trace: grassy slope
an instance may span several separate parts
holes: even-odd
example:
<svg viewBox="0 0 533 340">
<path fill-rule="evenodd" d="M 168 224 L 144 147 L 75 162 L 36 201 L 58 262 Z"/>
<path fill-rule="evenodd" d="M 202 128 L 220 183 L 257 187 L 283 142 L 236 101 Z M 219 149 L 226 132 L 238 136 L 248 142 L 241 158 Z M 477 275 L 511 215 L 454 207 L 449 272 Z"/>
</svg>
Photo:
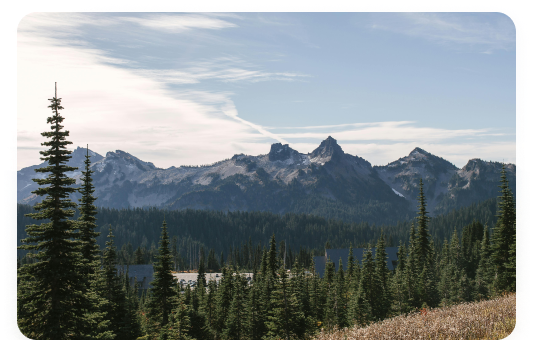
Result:
<svg viewBox="0 0 533 340">
<path fill-rule="evenodd" d="M 516 319 L 516 294 L 511 294 L 498 298 L 479 302 L 462 304 L 413 313 L 392 318 L 377 322 L 362 328 L 356 327 L 344 329 L 329 333 L 321 333 L 314 340 L 353 339 L 483 339 L 503 339 L 513 331 Z"/>
</svg>

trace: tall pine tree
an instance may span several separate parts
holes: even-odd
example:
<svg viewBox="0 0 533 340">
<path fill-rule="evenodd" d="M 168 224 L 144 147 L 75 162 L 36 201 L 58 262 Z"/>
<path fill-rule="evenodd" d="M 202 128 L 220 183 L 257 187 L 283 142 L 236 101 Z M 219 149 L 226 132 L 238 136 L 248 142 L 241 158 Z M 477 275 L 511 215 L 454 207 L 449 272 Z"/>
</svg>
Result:
<svg viewBox="0 0 533 340">
<path fill-rule="evenodd" d="M 172 273 L 172 256 L 169 247 L 169 240 L 166 221 L 163 221 L 163 223 L 157 258 L 158 262 L 154 264 L 154 279 L 152 282 L 151 295 L 148 302 L 148 316 L 152 323 L 152 327 L 151 331 L 159 332 L 169 324 L 169 317 L 174 307 L 176 300 L 176 281 Z"/>
<path fill-rule="evenodd" d="M 496 292 L 509 291 L 515 290 L 515 277 L 516 259 L 512 255 L 512 250 L 515 246 L 516 240 L 516 219 L 515 204 L 512 192 L 509 187 L 508 181 L 506 176 L 505 165 L 503 165 L 501 171 L 500 190 L 501 188 L 498 204 L 498 219 L 492 237 L 492 252 L 491 256 L 494 269 L 494 288 Z"/>
<path fill-rule="evenodd" d="M 96 199 L 93 195 L 94 191 L 94 187 L 92 183 L 92 178 L 91 174 L 95 172 L 90 169 L 91 160 L 90 159 L 88 145 L 84 163 L 85 165 L 85 171 L 82 171 L 82 184 L 79 190 L 82 196 L 79 200 L 78 208 L 80 212 L 79 223 L 79 230 L 82 249 L 81 250 L 83 257 L 91 269 L 93 263 L 98 260 L 98 255 L 100 250 L 96 240 L 100 233 L 95 231 L 96 227 L 96 217 L 97 211 L 94 203 Z"/>
<path fill-rule="evenodd" d="M 72 218 L 76 204 L 68 198 L 76 189 L 72 187 L 76 180 L 67 177 L 66 173 L 78 169 L 67 165 L 71 152 L 65 147 L 73 143 L 66 139 L 69 135 L 69 131 L 63 131 L 63 118 L 59 112 L 63 108 L 57 94 L 50 101 L 53 114 L 46 120 L 52 130 L 41 134 L 49 140 L 41 144 L 49 149 L 40 152 L 41 158 L 47 165 L 34 171 L 47 175 L 45 178 L 32 179 L 41 186 L 32 193 L 43 197 L 42 201 L 33 207 L 38 212 L 27 215 L 37 220 L 49 219 L 47 223 L 28 225 L 26 231 L 28 235 L 20 249 L 38 251 L 35 255 L 36 262 L 22 266 L 19 270 L 20 293 L 18 297 L 18 321 L 21 331 L 28 337 L 34 339 L 52 339 L 56 340 L 85 338 L 87 328 L 87 310 L 91 310 L 90 301 L 83 293 L 87 285 L 87 276 L 82 272 L 83 261 L 77 223 Z"/>
<path fill-rule="evenodd" d="M 387 253 L 386 255 L 384 236 L 382 232 L 376 248 L 375 261 L 375 275 L 373 288 L 375 292 L 374 296 L 376 300 L 374 304 L 373 312 L 376 318 L 381 320 L 387 317 L 391 303 L 390 283 L 389 277 L 390 273 L 387 267 Z"/>
</svg>

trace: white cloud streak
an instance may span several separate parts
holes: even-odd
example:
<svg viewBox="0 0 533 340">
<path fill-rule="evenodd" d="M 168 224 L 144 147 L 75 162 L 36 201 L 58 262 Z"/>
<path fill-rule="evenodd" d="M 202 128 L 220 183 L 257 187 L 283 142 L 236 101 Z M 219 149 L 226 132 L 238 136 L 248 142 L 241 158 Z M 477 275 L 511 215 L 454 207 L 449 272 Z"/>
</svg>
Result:
<svg viewBox="0 0 533 340">
<path fill-rule="evenodd" d="M 457 130 L 414 126 L 413 122 L 401 121 L 394 121 L 390 122 L 384 122 L 353 124 L 347 124 L 326 126 L 314 127 L 304 127 L 299 129 L 329 129 L 341 127 L 347 128 L 343 131 L 335 131 L 336 139 L 346 141 L 390 141 L 399 142 L 410 141 L 429 142 L 442 141 L 456 138 L 465 137 L 477 138 L 484 136 L 501 136 L 502 133 L 492 132 L 488 129 L 459 129 Z M 320 139 L 324 137 L 325 132 L 290 132 L 288 133 L 279 133 L 278 137 L 289 139 Z"/>
<path fill-rule="evenodd" d="M 483 21 L 481 17 L 474 14 L 434 13 L 390 13 L 384 16 L 374 16 L 374 22 L 371 26 L 373 29 L 384 30 L 414 37 L 418 37 L 457 48 L 460 46 L 465 47 L 474 48 L 481 53 L 491 53 L 495 50 L 502 49 L 507 50 L 514 49 L 515 43 L 515 28 L 511 19 L 502 14 L 498 20 L 493 20 L 494 16 L 491 17 L 491 22 Z M 466 21 L 465 15 L 471 15 Z"/>
</svg>

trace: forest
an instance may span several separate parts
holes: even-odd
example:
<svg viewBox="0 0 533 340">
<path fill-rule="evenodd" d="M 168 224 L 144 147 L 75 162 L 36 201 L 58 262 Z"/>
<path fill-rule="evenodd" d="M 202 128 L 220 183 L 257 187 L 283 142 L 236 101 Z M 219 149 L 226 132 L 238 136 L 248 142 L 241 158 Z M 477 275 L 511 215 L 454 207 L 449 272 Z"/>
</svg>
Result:
<svg viewBox="0 0 533 340">
<path fill-rule="evenodd" d="M 52 129 L 41 134 L 48 139 L 41 154 L 48 165 L 35 171 L 49 175 L 35 180 L 41 187 L 33 193 L 45 198 L 33 207 L 18 206 L 20 213 L 41 223 L 26 225 L 19 249 L 26 253 L 18 262 L 17 318 L 21 333 L 32 339 L 304 339 L 314 337 L 320 331 L 371 323 L 415 310 L 486 299 L 516 290 L 516 217 L 515 200 L 502 167 L 500 197 L 432 219 L 428 215 L 422 180 L 420 180 L 419 207 L 416 219 L 390 226 L 347 223 L 301 214 L 278 215 L 260 212 L 238 213 L 183 211 L 165 211 L 163 219 L 159 210 L 108 210 L 96 208 L 90 168 L 90 157 L 86 157 L 78 204 L 68 199 L 75 181 L 64 174 L 74 168 L 65 165 L 69 158 L 68 131 L 62 131 L 61 99 L 56 96 L 51 101 L 52 116 L 47 119 Z M 362 260 L 349 255 L 346 273 L 340 265 L 337 271 L 329 260 L 324 277 L 317 276 L 311 257 L 327 247 L 366 247 Z M 116 270 L 119 262 L 128 263 L 151 262 L 155 265 L 152 288 L 140 294 L 127 280 L 127 274 Z M 177 283 L 172 273 L 177 264 L 197 271 L 197 287 Z M 398 263 L 392 272 L 386 267 L 386 245 L 398 245 Z M 205 272 L 210 269 L 223 272 L 220 282 L 206 281 Z M 241 274 L 245 269 L 254 272 L 250 283 Z M 294 253 L 288 264 L 282 260 L 287 252 Z M 375 254 L 369 249 L 376 246 Z"/>
<path fill-rule="evenodd" d="M 228 212 L 197 210 L 164 210 L 155 208 L 143 209 L 119 209 L 97 208 L 97 230 L 100 234 L 95 240 L 102 250 L 105 246 L 107 232 L 112 226 L 117 248 L 117 259 L 120 264 L 141 264 L 154 263 L 156 255 L 161 223 L 164 218 L 167 222 L 175 268 L 185 270 L 198 269 L 199 258 L 209 253 L 208 270 L 220 270 L 220 263 L 233 262 L 241 269 L 252 270 L 254 262 L 258 261 L 264 248 L 268 247 L 269 240 L 274 233 L 278 240 L 280 252 L 286 256 L 286 265 L 289 270 L 295 260 L 299 255 L 299 264 L 309 268 L 311 256 L 324 256 L 324 248 L 363 248 L 370 244 L 376 244 L 382 231 L 385 236 L 386 246 L 399 246 L 400 242 L 407 243 L 409 239 L 409 227 L 415 220 L 398 222 L 394 225 L 377 225 L 365 223 L 348 223 L 332 219 L 327 219 L 313 215 L 288 213 L 283 215 L 266 212 Z M 496 222 L 497 199 L 493 198 L 489 200 L 458 209 L 444 215 L 440 215 L 430 219 L 428 228 L 438 251 L 442 246 L 443 240 L 450 239 L 455 228 L 460 238 L 464 226 L 476 221 L 492 229 Z M 17 227 L 20 238 L 26 238 L 25 226 L 31 223 L 32 219 L 26 215 L 34 211 L 32 206 L 18 204 L 17 209 Z M 20 249 L 17 253 L 23 263 L 27 260 L 25 256 L 28 251 Z M 80 218 L 77 210 L 73 218 Z"/>
</svg>

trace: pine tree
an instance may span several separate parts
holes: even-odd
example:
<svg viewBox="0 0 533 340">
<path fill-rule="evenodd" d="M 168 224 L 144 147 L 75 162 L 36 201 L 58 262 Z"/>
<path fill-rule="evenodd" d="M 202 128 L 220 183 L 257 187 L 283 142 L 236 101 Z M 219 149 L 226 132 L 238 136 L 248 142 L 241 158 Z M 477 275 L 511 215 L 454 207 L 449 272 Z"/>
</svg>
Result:
<svg viewBox="0 0 533 340">
<path fill-rule="evenodd" d="M 101 234 L 95 231 L 96 227 L 96 217 L 97 211 L 94 203 L 96 199 L 93 195 L 94 191 L 94 187 L 92 183 L 92 178 L 91 174 L 95 172 L 90 169 L 91 160 L 90 159 L 88 145 L 87 147 L 86 161 L 84 161 L 85 167 L 85 171 L 82 171 L 82 184 L 79 190 L 82 196 L 79 200 L 78 208 L 80 212 L 79 225 L 80 238 L 82 247 L 81 249 L 82 255 L 89 267 L 91 273 L 95 261 L 99 260 L 98 256 L 100 249 L 95 239 Z"/>
<path fill-rule="evenodd" d="M 335 297 L 334 283 L 335 273 L 335 266 L 328 256 L 326 264 L 324 277 L 323 282 L 323 291 L 325 300 L 324 311 L 324 317 L 323 319 L 325 328 L 329 330 L 334 328 L 336 324 Z"/>
<path fill-rule="evenodd" d="M 113 326 L 112 321 L 113 317 L 109 310 L 108 305 L 110 304 L 105 276 L 103 271 L 100 266 L 100 262 L 99 247 L 96 241 L 96 237 L 101 233 L 95 232 L 96 226 L 96 217 L 97 211 L 94 203 L 97 199 L 93 196 L 94 188 L 91 175 L 89 151 L 87 146 L 87 153 L 85 163 L 85 171 L 82 171 L 82 185 L 78 190 L 81 194 L 78 207 L 80 214 L 78 221 L 81 246 L 81 252 L 84 263 L 84 272 L 88 277 L 87 286 L 83 293 L 90 301 L 89 305 L 91 306 L 87 311 L 87 325 L 92 325 L 87 328 L 89 337 L 101 339 L 106 338 L 110 338 L 123 339 Z"/>
<path fill-rule="evenodd" d="M 430 255 L 430 236 L 428 231 L 429 217 L 427 216 L 426 205 L 426 201 L 423 189 L 423 182 L 421 178 L 419 183 L 420 191 L 418 198 L 419 205 L 418 206 L 419 209 L 417 215 L 417 232 L 415 241 L 414 245 L 415 257 L 415 261 L 418 273 L 420 273 Z"/>
<path fill-rule="evenodd" d="M 260 274 L 255 273 L 253 278 L 253 282 L 251 286 L 248 291 L 248 295 L 245 301 L 245 328 L 247 337 L 251 340 L 257 340 L 261 339 L 265 332 L 264 321 L 265 311 L 264 313 L 261 307 L 261 300 L 262 280 L 259 279 Z"/>
<path fill-rule="evenodd" d="M 233 297 L 228 310 L 228 316 L 225 321 L 225 326 L 222 335 L 222 339 L 227 340 L 238 340 L 245 339 L 246 334 L 245 325 L 245 290 L 246 280 L 240 275 L 236 275 L 233 281 Z"/>
<path fill-rule="evenodd" d="M 404 243 L 400 243 L 398 254 L 398 262 L 394 272 L 394 274 L 391 285 L 391 292 L 392 306 L 391 306 L 393 313 L 398 314 L 405 313 L 410 310 L 409 304 L 408 302 L 409 298 L 409 294 L 407 284 L 407 261 L 405 248 L 403 244 Z"/>
<path fill-rule="evenodd" d="M 339 259 L 339 269 L 335 275 L 334 292 L 334 300 L 335 322 L 336 326 L 340 328 L 348 327 L 347 298 L 344 272 L 341 259 Z"/>
<path fill-rule="evenodd" d="M 489 297 L 491 290 L 493 276 L 493 268 L 490 253 L 491 249 L 490 236 L 488 227 L 485 227 L 483 237 L 481 244 L 479 265 L 476 271 L 475 285 L 476 297 L 478 299 L 483 299 Z"/>
<path fill-rule="evenodd" d="M 275 277 L 278 269 L 277 255 L 276 248 L 276 244 L 275 235 L 272 235 L 272 237 L 270 243 L 270 250 L 268 251 L 267 258 L 267 271 L 272 275 L 270 276 Z"/>
<path fill-rule="evenodd" d="M 154 278 L 150 291 L 151 295 L 148 302 L 148 316 L 151 321 L 153 326 L 153 330 L 159 333 L 161 329 L 166 327 L 169 322 L 169 318 L 176 300 L 176 292 L 174 288 L 176 284 L 175 279 L 172 274 L 172 256 L 169 247 L 169 239 L 165 220 L 163 223 L 157 258 L 158 262 L 154 264 Z"/>
<path fill-rule="evenodd" d="M 418 275 L 418 271 L 416 267 L 416 253 L 415 249 L 416 241 L 416 235 L 415 226 L 413 222 L 410 229 L 410 238 L 408 248 L 408 256 L 406 262 L 404 273 L 404 277 L 403 285 L 407 292 L 408 297 L 407 302 L 408 306 L 412 308 L 421 306 L 419 293 L 417 287 Z"/>
<path fill-rule="evenodd" d="M 291 289 L 286 272 L 282 265 L 278 265 L 278 279 L 276 280 L 275 287 L 271 295 L 271 307 L 268 313 L 266 324 L 268 331 L 263 339 L 302 339 L 305 335 L 306 330 L 308 326 L 302 307 L 297 298 L 296 292 Z"/>
<path fill-rule="evenodd" d="M 215 301 L 217 290 L 217 285 L 215 280 L 209 280 L 207 287 L 207 295 L 206 293 L 205 298 L 201 303 L 201 308 L 203 312 L 205 319 L 205 332 L 212 335 L 214 327 L 215 317 L 216 299 Z"/>
<path fill-rule="evenodd" d="M 350 313 L 350 319 L 354 321 L 357 325 L 362 326 L 374 320 L 373 302 L 375 301 L 373 286 L 374 286 L 375 272 L 374 260 L 372 254 L 371 248 L 370 247 L 365 250 L 363 257 L 363 265 L 360 278 L 359 285 L 356 292 L 351 299 L 349 307 Z"/>
<path fill-rule="evenodd" d="M 204 288 L 208 285 L 207 284 L 205 276 L 205 265 L 203 248 L 202 248 L 199 266 L 198 268 L 197 283 L 199 284 L 201 283 Z"/>
<path fill-rule="evenodd" d="M 511 256 L 513 247 L 515 247 L 516 239 L 516 218 L 515 205 L 512 191 L 510 190 L 506 176 L 505 166 L 503 164 L 501 174 L 500 194 L 498 204 L 498 219 L 492 237 L 492 263 L 494 267 L 494 288 L 496 292 L 509 291 L 513 291 L 515 286 L 515 270 L 516 266 L 515 259 Z"/>
<path fill-rule="evenodd" d="M 315 321 L 315 326 L 311 331 L 321 326 L 323 319 L 324 315 L 325 295 L 322 288 L 321 280 L 315 269 L 315 264 L 313 259 L 311 271 L 312 275 L 310 279 L 309 300 L 311 319 Z"/>
<path fill-rule="evenodd" d="M 470 280 L 474 280 L 479 261 L 480 252 L 481 244 L 483 237 L 484 229 L 482 223 L 476 220 L 475 220 L 463 228 L 461 240 L 462 256 L 464 263 L 465 270 L 467 275 Z"/>
<path fill-rule="evenodd" d="M 353 252 L 353 248 L 351 245 L 349 249 L 348 262 L 347 272 L 346 274 L 347 278 L 347 282 L 348 286 L 351 286 L 350 283 L 353 282 L 355 271 L 355 262 Z"/>
<path fill-rule="evenodd" d="M 129 308 L 134 308 L 137 306 L 128 306 L 126 291 L 123 283 L 117 272 L 117 263 L 116 248 L 113 240 L 114 236 L 110 227 L 103 258 L 103 283 L 98 292 L 107 300 L 103 305 L 104 312 L 105 311 L 110 322 L 110 329 L 116 336 L 115 340 L 127 340 L 139 333 L 139 325 L 135 323 L 135 319 L 131 320 L 134 316 Z"/>
<path fill-rule="evenodd" d="M 222 276 L 217 290 L 215 308 L 215 318 L 213 327 L 212 332 L 215 339 L 220 339 L 223 333 L 225 325 L 225 321 L 228 315 L 229 309 L 232 299 L 232 293 L 233 277 L 230 272 L 229 268 L 225 267 L 222 270 Z"/>
<path fill-rule="evenodd" d="M 62 123 L 64 119 L 59 112 L 63 108 L 57 94 L 50 101 L 53 115 L 46 120 L 51 126 L 51 131 L 40 134 L 50 140 L 41 144 L 49 149 L 40 152 L 42 160 L 47 162 L 46 166 L 35 170 L 39 173 L 48 174 L 46 178 L 32 179 L 41 186 L 32 193 L 43 197 L 42 201 L 33 207 L 38 212 L 27 215 L 37 220 L 49 219 L 48 223 L 28 225 L 26 229 L 28 237 L 22 241 L 23 245 L 19 249 L 38 251 L 33 257 L 38 261 L 20 267 L 19 271 L 20 293 L 18 297 L 18 323 L 23 334 L 33 339 L 79 339 L 87 336 L 88 327 L 86 311 L 92 310 L 91 301 L 84 293 L 87 287 L 87 275 L 83 273 L 83 260 L 77 222 L 68 218 L 73 217 L 76 204 L 69 199 L 69 195 L 77 190 L 71 187 L 76 181 L 67 177 L 66 172 L 78 169 L 67 165 L 71 152 L 65 147 L 73 142 L 65 140 L 69 135 L 69 131 L 63 131 Z"/>
<path fill-rule="evenodd" d="M 524 241 L 521 239 L 524 231 L 524 226 L 526 222 L 526 217 L 523 202 L 520 202 L 516 215 L 517 215 L 514 239 L 508 254 L 510 259 L 507 265 L 507 269 L 510 271 L 515 271 L 516 275 L 515 274 L 516 279 L 515 284 L 512 290 L 516 292 L 521 291 L 525 292 L 525 252 Z"/>
<path fill-rule="evenodd" d="M 376 247 L 375 262 L 375 278 L 373 288 L 375 292 L 374 295 L 376 299 L 373 310 L 375 317 L 381 320 L 387 317 L 391 303 L 389 275 L 389 271 L 387 267 L 387 256 L 385 248 L 385 241 L 382 233 Z"/>
<path fill-rule="evenodd" d="M 172 326 L 169 332 L 169 339 L 176 340 L 188 340 L 192 338 L 188 335 L 191 326 L 190 321 L 187 310 L 188 308 L 181 293 L 180 292 L 177 296 L 176 304 L 172 312 Z"/>
<path fill-rule="evenodd" d="M 440 300 L 438 289 L 438 282 L 436 272 L 434 245 L 432 241 L 430 241 L 428 254 L 421 272 L 418 277 L 417 289 L 418 289 L 420 301 L 422 303 L 421 307 L 436 307 Z"/>
</svg>

